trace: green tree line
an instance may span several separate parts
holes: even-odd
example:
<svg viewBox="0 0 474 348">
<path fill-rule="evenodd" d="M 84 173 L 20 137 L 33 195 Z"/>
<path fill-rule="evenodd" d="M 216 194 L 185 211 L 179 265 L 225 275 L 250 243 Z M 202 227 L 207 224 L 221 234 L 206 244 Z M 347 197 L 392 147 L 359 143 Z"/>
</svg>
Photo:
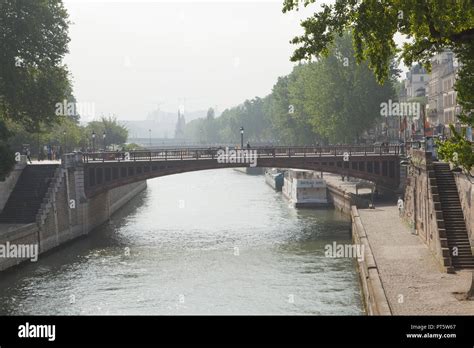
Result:
<svg viewBox="0 0 474 348">
<path fill-rule="evenodd" d="M 20 124 L 8 120 L 7 124 L 11 134 L 8 140 L 10 149 L 15 152 L 21 152 L 24 144 L 28 144 L 32 156 L 41 158 L 45 155 L 44 146 L 52 146 L 58 149 L 61 154 L 65 152 L 93 150 L 99 151 L 104 149 L 104 145 L 109 150 L 123 146 L 128 137 L 128 131 L 124 126 L 119 123 L 115 117 L 102 117 L 98 120 L 89 122 L 85 125 L 79 124 L 79 117 L 62 116 L 58 116 L 54 123 L 48 127 L 40 128 L 39 131 L 33 133 L 28 131 Z M 95 139 L 92 138 L 92 134 L 95 134 Z M 105 132 L 105 140 L 103 135 Z"/>
<path fill-rule="evenodd" d="M 0 178 L 4 177 L 11 169 L 15 162 L 14 152 L 21 152 L 24 144 L 29 144 L 32 155 L 41 154 L 44 146 L 56 146 L 60 151 L 90 148 L 92 144 L 91 133 L 96 132 L 96 149 L 103 148 L 104 143 L 102 135 L 106 131 L 106 143 L 119 145 L 126 142 L 128 131 L 113 118 L 102 118 L 85 126 L 79 124 L 79 115 L 69 115 L 65 112 L 57 113 L 57 105 L 66 101 L 70 105 L 76 103 L 73 93 L 70 75 L 67 67 L 62 61 L 68 50 L 70 21 L 62 0 L 1 0 L 0 6 Z"/>
<path fill-rule="evenodd" d="M 192 121 L 186 127 L 186 138 L 205 144 L 222 143 L 240 144 L 240 126 L 245 128 L 245 140 L 251 142 L 269 142 L 285 145 L 297 145 L 323 143 L 355 143 L 360 142 L 365 132 L 372 128 L 376 122 L 381 120 L 380 111 L 380 104 L 389 100 L 396 100 L 396 79 L 399 73 L 392 62 L 389 76 L 382 85 L 378 83 L 375 75 L 364 62 L 357 63 L 350 33 L 345 31 L 331 46 L 328 55 L 314 61 L 297 65 L 289 75 L 278 78 L 270 94 L 262 98 L 256 97 L 232 108 L 224 110 L 221 116 L 216 119 L 213 109 L 210 109 L 206 118 Z"/>
</svg>

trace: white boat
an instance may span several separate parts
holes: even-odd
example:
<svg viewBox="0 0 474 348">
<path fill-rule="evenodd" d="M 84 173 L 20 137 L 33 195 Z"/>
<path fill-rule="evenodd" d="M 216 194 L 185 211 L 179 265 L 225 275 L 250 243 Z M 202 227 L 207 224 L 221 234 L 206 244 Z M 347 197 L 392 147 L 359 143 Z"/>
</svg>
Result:
<svg viewBox="0 0 474 348">
<path fill-rule="evenodd" d="M 330 206 L 327 197 L 327 186 L 325 180 L 319 177 L 314 171 L 306 170 L 299 170 L 289 169 L 284 176 L 284 183 L 282 191 L 284 195 L 290 202 L 290 203 L 296 207 L 326 207 Z"/>
</svg>

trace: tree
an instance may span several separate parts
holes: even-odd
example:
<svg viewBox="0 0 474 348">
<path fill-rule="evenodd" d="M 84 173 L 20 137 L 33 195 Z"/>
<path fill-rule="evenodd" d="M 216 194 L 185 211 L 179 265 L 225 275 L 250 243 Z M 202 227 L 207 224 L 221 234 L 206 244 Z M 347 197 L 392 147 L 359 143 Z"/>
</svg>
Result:
<svg viewBox="0 0 474 348">
<path fill-rule="evenodd" d="M 473 115 L 474 107 L 474 43 L 464 45 L 455 49 L 456 56 L 462 63 L 462 65 L 458 71 L 458 75 L 455 87 L 457 91 L 458 102 L 462 108 L 462 112 L 459 118 L 461 122 L 474 126 L 474 113 Z"/>
<path fill-rule="evenodd" d="M 271 119 L 276 130 L 278 142 L 287 145 L 294 145 L 313 144 L 316 137 L 309 121 L 308 115 L 305 109 L 304 105 L 307 100 L 303 96 L 306 86 L 305 80 L 303 82 L 305 66 L 297 66 L 288 77 L 280 77 L 272 90 L 273 101 L 271 109 Z"/>
<path fill-rule="evenodd" d="M 315 62 L 300 65 L 293 70 L 288 83 L 288 101 L 293 112 L 290 116 L 302 128 L 298 133 L 304 137 L 306 142 L 328 142 L 332 143 L 339 142 L 345 143 L 358 142 L 362 134 L 373 126 L 377 121 L 381 121 L 381 104 L 396 96 L 393 82 L 398 72 L 392 68 L 390 77 L 383 85 L 379 85 L 374 75 L 369 69 L 366 63 L 356 64 L 352 46 L 350 33 L 346 32 L 343 36 L 337 37 L 331 46 L 328 55 L 320 58 Z M 304 133 L 308 128 L 312 129 L 312 134 Z"/>
<path fill-rule="evenodd" d="M 203 131 L 203 135 L 204 139 L 206 139 L 208 143 L 214 143 L 217 141 L 218 135 L 216 131 L 215 116 L 215 112 L 213 108 L 209 108 L 207 112 L 206 120 L 205 120 L 202 131 Z"/>
<path fill-rule="evenodd" d="M 32 155 L 35 156 L 43 150 L 43 145 L 53 145 L 58 146 L 63 150 L 72 151 L 78 148 L 85 147 L 87 146 L 87 140 L 85 136 L 84 128 L 77 123 L 74 118 L 66 117 L 62 117 L 58 118 L 58 122 L 49 127 L 42 127 L 38 132 L 32 133 L 27 131 L 21 124 L 8 121 L 8 127 L 12 132 L 13 135 L 9 137 L 8 143 L 13 151 L 22 151 L 22 144 L 29 144 Z"/>
<path fill-rule="evenodd" d="M 474 95 L 474 8 L 472 0 L 443 1 L 437 0 L 394 0 L 378 1 L 336 0 L 334 4 L 323 4 L 321 11 L 301 22 L 305 34 L 294 38 L 291 42 L 299 46 L 291 57 L 293 61 L 305 60 L 329 54 L 330 44 L 347 29 L 351 29 L 354 34 L 353 41 L 357 63 L 366 60 L 370 68 L 374 71 L 378 81 L 382 82 L 390 76 L 390 64 L 392 57 L 399 53 L 401 58 L 408 67 L 418 61 L 430 71 L 430 59 L 433 55 L 446 49 L 452 50 L 461 62 L 455 87 L 458 92 L 458 102 L 463 107 L 460 121 L 473 125 Z M 315 3 L 315 0 L 284 0 L 283 11 L 297 10 L 301 2 L 306 6 Z M 397 48 L 394 37 L 397 32 L 405 35 L 410 41 L 404 44 L 401 50 Z"/>
<path fill-rule="evenodd" d="M 416 60 L 429 67 L 429 60 L 435 53 L 447 48 L 455 49 L 468 45 L 473 45 L 474 39 L 474 7 L 471 0 L 444 1 L 434 0 L 397 0 L 375 1 L 338 0 L 333 4 L 322 4 L 322 11 L 305 20 L 301 24 L 305 31 L 304 35 L 294 38 L 291 42 L 300 46 L 295 51 L 292 57 L 294 61 L 306 59 L 323 54 L 327 54 L 331 43 L 347 29 L 353 30 L 355 51 L 358 61 L 368 60 L 369 65 L 374 71 L 380 82 L 389 75 L 391 58 L 398 52 L 394 39 L 396 32 L 406 35 L 412 41 L 404 44 L 401 54 L 402 58 L 409 67 Z M 300 1 L 306 6 L 315 2 L 315 0 L 284 0 L 283 12 L 298 9 Z"/>
<path fill-rule="evenodd" d="M 0 169 L 0 176 L 5 175 L 12 167 L 12 152 L 6 140 L 14 133 L 7 129 L 8 120 L 21 124 L 27 132 L 39 132 L 43 124 L 52 124 L 58 120 L 55 110 L 56 103 L 61 102 L 72 94 L 67 69 L 61 62 L 68 50 L 68 16 L 61 0 L 1 0 L 0 5 L 0 146 L 1 161 L 4 165 Z"/>
<path fill-rule="evenodd" d="M 106 146 L 115 145 L 123 145 L 127 141 L 128 135 L 128 131 L 126 127 L 118 123 L 116 117 L 112 117 L 101 117 L 101 121 L 95 121 L 89 122 L 85 129 L 86 137 L 91 141 L 91 137 L 94 132 L 96 135 L 95 142 L 95 146 L 96 150 L 104 148 L 104 141 L 103 137 L 104 131 L 106 136 L 105 141 Z"/>
<path fill-rule="evenodd" d="M 474 155 L 472 149 L 472 144 L 464 138 L 464 134 L 459 134 L 455 129 L 453 125 L 449 125 L 453 134 L 451 138 L 442 143 L 438 150 L 438 154 L 439 158 L 447 162 L 451 163 L 455 166 L 461 166 L 468 175 L 474 165 Z M 439 141 L 437 145 L 440 145 Z"/>
<path fill-rule="evenodd" d="M 23 1 L 9 0 L 3 0 L 0 4 L 0 67 L 0 118 L 14 120 L 22 124 L 30 131 L 36 131 L 42 122 L 50 124 L 56 120 L 55 105 L 72 95 L 66 67 L 60 63 L 68 50 L 68 16 L 61 0 L 27 0 Z"/>
</svg>

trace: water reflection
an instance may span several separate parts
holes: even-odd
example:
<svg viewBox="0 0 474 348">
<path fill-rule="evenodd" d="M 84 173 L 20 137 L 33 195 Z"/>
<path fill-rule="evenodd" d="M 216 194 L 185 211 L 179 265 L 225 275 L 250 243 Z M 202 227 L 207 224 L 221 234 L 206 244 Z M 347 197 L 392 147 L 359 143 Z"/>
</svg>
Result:
<svg viewBox="0 0 474 348">
<path fill-rule="evenodd" d="M 333 259 L 324 257 L 324 245 L 334 242 L 350 243 L 349 219 L 333 211 L 292 209 L 281 195 L 272 191 L 260 176 L 249 176 L 230 170 L 213 170 L 171 176 L 150 180 L 147 189 L 113 216 L 111 220 L 86 237 L 75 241 L 58 250 L 41 257 L 37 263 L 25 265 L 3 274 L 0 283 L 0 314 L 355 314 L 363 314 L 358 281 L 354 261 L 350 259 Z"/>
</svg>

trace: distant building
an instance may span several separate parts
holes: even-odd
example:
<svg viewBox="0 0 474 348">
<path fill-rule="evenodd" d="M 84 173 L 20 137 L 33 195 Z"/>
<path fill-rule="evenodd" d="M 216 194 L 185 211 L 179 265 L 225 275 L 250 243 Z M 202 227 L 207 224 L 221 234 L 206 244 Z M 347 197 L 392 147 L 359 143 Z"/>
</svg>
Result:
<svg viewBox="0 0 474 348">
<path fill-rule="evenodd" d="M 427 93 L 428 82 L 430 78 L 425 68 L 424 68 L 419 64 L 415 64 L 417 65 L 412 66 L 410 70 L 406 73 L 406 78 L 403 82 L 403 86 L 402 91 L 400 95 L 400 102 L 406 102 L 413 98 L 422 97 L 426 97 Z"/>
<path fill-rule="evenodd" d="M 151 129 L 151 139 L 154 144 L 154 139 L 159 139 L 159 143 L 160 145 L 163 139 L 172 138 L 175 133 L 177 124 L 175 112 L 169 112 L 161 110 L 155 110 L 147 116 L 146 120 L 130 120 L 125 119 L 120 121 L 125 125 L 129 131 L 129 140 L 132 142 L 138 142 L 140 138 L 145 140 L 145 146 L 149 144 L 150 133 L 148 129 Z M 186 121 L 189 122 L 195 119 L 206 117 L 206 110 L 200 110 L 196 111 L 186 111 Z"/>
<path fill-rule="evenodd" d="M 447 129 L 449 124 L 455 124 L 457 120 L 457 116 L 460 111 L 460 107 L 457 103 L 457 93 L 454 89 L 454 84 L 457 76 L 458 66 L 455 56 L 451 51 L 445 51 L 434 56 L 431 60 L 432 68 L 428 89 L 428 100 L 427 113 L 428 121 L 437 129 L 437 133 L 449 132 Z"/>
<path fill-rule="evenodd" d="M 184 113 L 182 116 L 180 111 L 178 108 L 178 119 L 176 124 L 175 133 L 175 139 L 184 139 L 185 137 L 185 127 L 186 123 Z"/>
<path fill-rule="evenodd" d="M 385 117 L 377 127 L 375 131 L 381 141 L 385 141 L 396 142 L 403 139 L 410 139 L 416 132 L 420 133 L 421 125 L 420 118 L 412 113 L 407 112 L 407 108 L 401 105 L 411 105 L 414 103 L 419 103 L 417 110 L 421 110 L 423 101 L 427 94 L 429 75 L 426 70 L 419 64 L 414 64 L 406 74 L 406 78 L 401 81 L 401 87 L 399 91 L 398 100 L 401 114 L 395 117 Z"/>
</svg>

